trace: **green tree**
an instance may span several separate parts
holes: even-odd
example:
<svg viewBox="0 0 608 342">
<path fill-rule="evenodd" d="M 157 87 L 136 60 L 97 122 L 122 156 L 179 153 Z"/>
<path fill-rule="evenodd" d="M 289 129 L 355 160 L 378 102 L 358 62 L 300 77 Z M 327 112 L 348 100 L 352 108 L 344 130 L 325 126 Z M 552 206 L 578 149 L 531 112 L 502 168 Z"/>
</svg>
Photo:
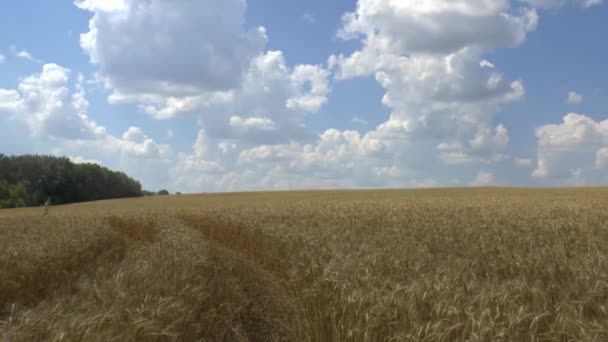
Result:
<svg viewBox="0 0 608 342">
<path fill-rule="evenodd" d="M 26 192 L 25 187 L 21 184 L 10 184 L 5 181 L 0 181 L 0 208 L 11 208 L 22 207 L 26 205 Z"/>
<path fill-rule="evenodd" d="M 0 154 L 0 180 L 10 184 L 20 184 L 25 190 L 25 195 L 22 199 L 27 206 L 42 206 L 49 197 L 53 204 L 61 204 L 105 199 L 131 197 L 138 197 L 142 195 L 142 189 L 140 183 L 121 172 L 116 172 L 95 164 L 74 164 L 68 158 L 36 155 L 8 156 Z M 9 190 L 4 189 L 5 194 Z M 18 200 L 15 204 L 21 204 Z"/>
<path fill-rule="evenodd" d="M 142 196 L 149 197 L 156 196 L 157 194 L 157 193 L 153 191 L 143 190 L 142 192 Z"/>
</svg>

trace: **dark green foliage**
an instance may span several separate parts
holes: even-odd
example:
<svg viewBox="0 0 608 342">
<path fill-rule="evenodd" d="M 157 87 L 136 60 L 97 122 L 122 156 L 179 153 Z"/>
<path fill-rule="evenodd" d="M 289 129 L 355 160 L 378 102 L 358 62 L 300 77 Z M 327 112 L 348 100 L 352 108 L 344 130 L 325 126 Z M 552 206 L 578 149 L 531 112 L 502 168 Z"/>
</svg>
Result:
<svg viewBox="0 0 608 342">
<path fill-rule="evenodd" d="M 154 191 L 143 190 L 142 192 L 142 196 L 148 197 L 161 196 L 165 196 L 170 195 L 170 192 L 168 190 L 164 189 L 163 189 L 156 192 Z M 176 193 L 176 195 L 180 194 L 182 193 Z"/>
<path fill-rule="evenodd" d="M 128 197 L 137 197 L 142 195 L 141 183 L 120 172 L 112 171 L 104 167 L 94 164 L 74 164 L 68 158 L 36 155 L 10 156 L 0 154 L 0 180 L 3 184 L 4 191 L 0 189 L 0 207 L 17 206 L 36 206 L 43 205 L 48 198 L 54 204 L 62 204 L 87 201 Z M 5 200 L 8 205 L 3 205 Z M 5 189 L 13 189 L 11 192 Z"/>
<path fill-rule="evenodd" d="M 26 190 L 22 184 L 11 184 L 5 181 L 0 180 L 0 208 L 11 208 L 22 207 L 26 205 Z"/>
</svg>

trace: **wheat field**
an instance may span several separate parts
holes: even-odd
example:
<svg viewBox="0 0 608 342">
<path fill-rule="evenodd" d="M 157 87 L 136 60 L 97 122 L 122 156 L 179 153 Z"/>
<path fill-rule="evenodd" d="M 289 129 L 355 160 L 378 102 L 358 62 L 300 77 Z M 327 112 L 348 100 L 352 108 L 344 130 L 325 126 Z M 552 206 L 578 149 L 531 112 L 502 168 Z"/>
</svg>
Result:
<svg viewBox="0 0 608 342">
<path fill-rule="evenodd" d="M 47 215 L 39 208 L 0 211 L 0 341 L 608 341 L 608 188 L 557 189 L 484 189 L 321 191 L 187 195 L 94 202 L 50 208 Z"/>
</svg>

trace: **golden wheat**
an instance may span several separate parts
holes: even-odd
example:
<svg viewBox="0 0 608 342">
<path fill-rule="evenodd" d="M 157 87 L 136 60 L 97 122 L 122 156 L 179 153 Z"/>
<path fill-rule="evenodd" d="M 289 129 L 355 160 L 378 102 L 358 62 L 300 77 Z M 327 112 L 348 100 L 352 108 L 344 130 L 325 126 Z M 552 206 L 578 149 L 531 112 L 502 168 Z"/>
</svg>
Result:
<svg viewBox="0 0 608 342">
<path fill-rule="evenodd" d="M 38 209 L 0 211 L 0 340 L 14 341 L 127 341 L 608 341 L 608 188 L 580 189 L 459 189 L 211 194 L 96 202 L 51 208 L 48 218 Z"/>
</svg>

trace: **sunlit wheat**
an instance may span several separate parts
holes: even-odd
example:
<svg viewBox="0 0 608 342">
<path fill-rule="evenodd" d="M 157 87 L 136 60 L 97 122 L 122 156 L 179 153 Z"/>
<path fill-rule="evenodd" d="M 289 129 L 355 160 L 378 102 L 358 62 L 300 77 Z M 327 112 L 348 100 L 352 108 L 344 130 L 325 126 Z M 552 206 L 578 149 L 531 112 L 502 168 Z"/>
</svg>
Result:
<svg viewBox="0 0 608 342">
<path fill-rule="evenodd" d="M 53 215 L 41 217 L 39 212 L 31 209 L 0 211 L 0 341 L 55 341 L 397 341 L 607 341 L 608 333 L 608 188 L 570 190 L 464 189 L 443 190 L 259 193 L 204 195 L 110 201 L 53 208 Z"/>
</svg>

